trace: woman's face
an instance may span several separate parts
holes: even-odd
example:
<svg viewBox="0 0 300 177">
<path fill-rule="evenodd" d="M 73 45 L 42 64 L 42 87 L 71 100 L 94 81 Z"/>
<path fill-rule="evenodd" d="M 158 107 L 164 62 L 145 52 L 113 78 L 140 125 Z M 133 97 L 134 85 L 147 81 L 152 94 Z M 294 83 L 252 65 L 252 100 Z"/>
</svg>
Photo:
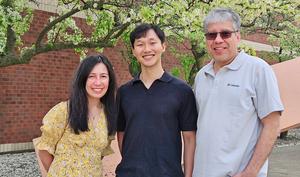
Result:
<svg viewBox="0 0 300 177">
<path fill-rule="evenodd" d="M 97 63 L 99 64 L 96 64 L 90 73 L 89 73 L 86 84 L 86 90 L 88 95 L 87 95 L 89 99 L 98 99 L 98 100 L 105 95 L 108 89 L 109 83 L 109 76 L 107 67 L 102 63 Z"/>
</svg>

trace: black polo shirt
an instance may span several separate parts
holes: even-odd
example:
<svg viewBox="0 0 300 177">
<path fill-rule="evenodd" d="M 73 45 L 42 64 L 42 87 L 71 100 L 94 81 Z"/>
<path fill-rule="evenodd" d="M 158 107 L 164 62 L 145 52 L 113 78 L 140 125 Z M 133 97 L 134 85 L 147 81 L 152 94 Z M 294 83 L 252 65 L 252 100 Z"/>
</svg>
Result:
<svg viewBox="0 0 300 177">
<path fill-rule="evenodd" d="M 119 88 L 117 95 L 118 111 L 118 123 L 117 127 L 118 131 L 124 131 L 124 136 L 122 150 L 122 159 L 116 170 L 117 177 L 183 177 L 181 162 L 182 147 L 181 140 L 181 131 L 196 131 L 197 112 L 194 95 L 192 89 L 184 82 L 164 72 L 163 76 L 159 79 L 155 80 L 148 90 L 138 76 Z"/>
</svg>

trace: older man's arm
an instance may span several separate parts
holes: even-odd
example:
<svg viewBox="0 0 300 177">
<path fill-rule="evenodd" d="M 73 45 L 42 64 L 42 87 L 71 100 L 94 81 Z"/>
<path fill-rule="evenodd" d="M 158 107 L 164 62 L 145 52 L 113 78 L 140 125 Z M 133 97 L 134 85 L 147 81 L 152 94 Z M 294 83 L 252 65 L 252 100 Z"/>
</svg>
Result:
<svg viewBox="0 0 300 177">
<path fill-rule="evenodd" d="M 270 154 L 272 150 L 274 144 L 276 140 L 280 130 L 279 129 L 279 124 L 280 112 L 276 111 L 271 113 L 267 116 L 261 120 L 262 122 L 263 127 L 259 138 L 257 143 L 252 157 L 250 161 L 244 171 L 233 176 L 234 177 L 256 177 L 260 170 L 263 165 Z"/>
</svg>

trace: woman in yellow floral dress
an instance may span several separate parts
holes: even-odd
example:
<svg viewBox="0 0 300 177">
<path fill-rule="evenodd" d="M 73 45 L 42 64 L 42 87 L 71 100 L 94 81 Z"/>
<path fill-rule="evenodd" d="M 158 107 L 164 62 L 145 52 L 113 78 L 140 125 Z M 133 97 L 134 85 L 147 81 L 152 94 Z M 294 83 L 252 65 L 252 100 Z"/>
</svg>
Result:
<svg viewBox="0 0 300 177">
<path fill-rule="evenodd" d="M 77 70 L 74 78 L 70 97 L 68 101 L 59 103 L 48 112 L 43 119 L 43 124 L 41 128 L 42 133 L 41 137 L 34 139 L 34 144 L 42 164 L 47 172 L 47 176 L 52 177 L 62 177 L 66 176 L 75 177 L 102 177 L 102 157 L 109 154 L 114 153 L 110 147 L 110 143 L 114 136 L 115 130 L 115 77 L 112 65 L 104 55 L 91 56 L 84 59 Z"/>
</svg>

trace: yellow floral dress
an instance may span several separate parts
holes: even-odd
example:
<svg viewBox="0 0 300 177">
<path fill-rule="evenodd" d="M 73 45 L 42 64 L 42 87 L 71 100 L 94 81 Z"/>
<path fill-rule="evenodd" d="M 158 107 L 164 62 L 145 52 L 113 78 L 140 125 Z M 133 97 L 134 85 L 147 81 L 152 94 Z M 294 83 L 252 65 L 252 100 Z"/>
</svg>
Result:
<svg viewBox="0 0 300 177">
<path fill-rule="evenodd" d="M 101 113 L 101 119 L 97 122 L 96 126 L 92 126 L 91 123 L 88 123 L 90 131 L 82 132 L 78 135 L 72 132 L 67 122 L 67 102 L 61 102 L 55 106 L 47 113 L 43 119 L 43 125 L 41 128 L 42 136 L 33 140 L 36 149 L 41 150 L 46 150 L 55 157 L 48 171 L 47 177 L 64 177 L 68 176 L 73 177 L 102 177 L 102 164 L 101 157 L 113 153 L 110 143 L 113 137 L 108 137 L 107 124 L 104 112 Z"/>
</svg>

